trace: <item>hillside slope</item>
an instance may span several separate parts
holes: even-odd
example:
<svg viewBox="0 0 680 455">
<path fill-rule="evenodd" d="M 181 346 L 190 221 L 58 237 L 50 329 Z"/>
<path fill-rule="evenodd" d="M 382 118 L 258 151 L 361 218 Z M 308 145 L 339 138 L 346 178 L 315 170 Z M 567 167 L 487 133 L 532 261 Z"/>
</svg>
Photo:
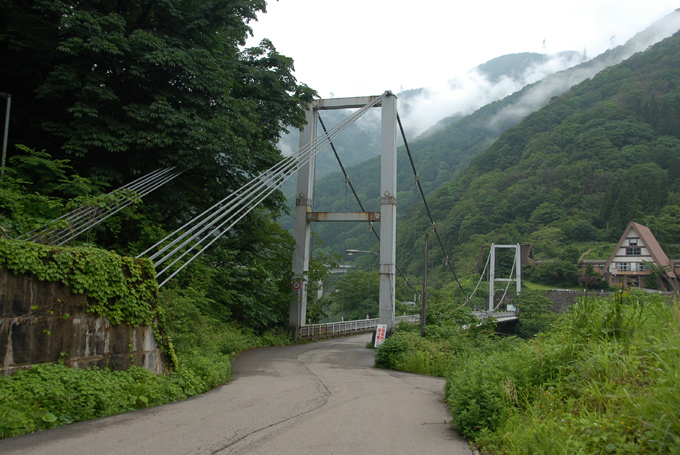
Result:
<svg viewBox="0 0 680 455">
<path fill-rule="evenodd" d="M 568 246 L 594 241 L 616 241 L 629 221 L 635 221 L 649 225 L 670 256 L 679 254 L 675 247 L 680 241 L 680 63 L 680 34 L 677 34 L 574 87 L 539 111 L 528 116 L 518 125 L 505 131 L 491 147 L 473 160 L 465 172 L 436 191 L 429 199 L 445 244 L 465 271 L 471 271 L 482 244 L 494 242 L 532 242 L 538 257 L 559 258 Z M 412 250 L 413 224 L 422 222 L 425 212 L 422 208 L 403 221 L 399 231 L 398 249 L 408 268 L 408 251 Z"/>
<path fill-rule="evenodd" d="M 410 144 L 420 181 L 427 195 L 449 182 L 477 156 L 490 147 L 503 131 L 519 123 L 528 113 L 533 112 L 548 104 L 551 99 L 563 93 L 574 85 L 621 61 L 680 28 L 680 13 L 675 12 L 632 38 L 624 45 L 608 51 L 589 61 L 564 71 L 553 74 L 503 99 L 485 106 L 468 116 L 449 119 L 447 125 Z M 325 224 L 314 227 L 325 241 L 326 252 L 341 252 L 348 248 L 369 248 L 376 243 L 375 237 L 367 231 L 365 225 Z M 359 210 L 351 193 L 346 189 L 344 177 L 338 172 L 316 180 L 314 209 L 318 211 L 348 211 Z M 347 169 L 351 179 L 367 210 L 378 210 L 379 192 L 379 156 Z M 420 197 L 415 190 L 414 181 L 405 151 L 401 148 L 398 155 L 398 205 L 401 217 L 414 205 L 420 203 Z M 281 221 L 285 228 L 292 226 L 292 219 L 285 219 Z M 412 238 L 415 230 L 411 226 L 407 230 Z"/>
</svg>

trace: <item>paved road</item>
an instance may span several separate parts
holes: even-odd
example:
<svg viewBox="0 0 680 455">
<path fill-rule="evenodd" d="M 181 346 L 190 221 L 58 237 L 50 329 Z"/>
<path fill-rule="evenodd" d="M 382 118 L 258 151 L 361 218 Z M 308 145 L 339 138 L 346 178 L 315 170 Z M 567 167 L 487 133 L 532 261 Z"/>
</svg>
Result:
<svg viewBox="0 0 680 455">
<path fill-rule="evenodd" d="M 229 384 L 197 397 L 177 403 L 72 425 L 0 441 L 0 454 L 42 454 L 65 455 L 98 454 L 282 454 L 359 454 L 370 453 L 447 455 L 472 454 L 469 445 L 446 422 L 451 419 L 443 400 L 443 379 L 375 369 L 371 350 L 365 348 L 371 335 L 361 335 L 319 343 L 253 350 L 240 355 L 233 363 L 233 379 Z"/>
</svg>

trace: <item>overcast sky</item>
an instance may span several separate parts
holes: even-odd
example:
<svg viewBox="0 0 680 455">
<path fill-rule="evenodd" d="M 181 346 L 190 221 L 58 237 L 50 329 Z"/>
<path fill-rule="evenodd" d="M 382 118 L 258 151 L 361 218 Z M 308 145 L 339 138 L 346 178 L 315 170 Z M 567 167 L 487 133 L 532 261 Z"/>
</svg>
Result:
<svg viewBox="0 0 680 455">
<path fill-rule="evenodd" d="M 422 87 L 436 86 L 493 58 L 510 53 L 529 52 L 543 52 L 544 47 L 548 54 L 569 50 L 581 52 L 585 49 L 589 57 L 595 56 L 613 45 L 621 44 L 642 29 L 680 7 L 680 0 L 514 0 L 418 0 L 414 1 L 384 0 L 268 0 L 267 13 L 259 15 L 257 22 L 251 24 L 255 36 L 247 44 L 254 45 L 264 38 L 269 38 L 279 52 L 294 59 L 297 79 L 315 89 L 322 98 L 375 95 L 389 89 L 395 92 Z"/>
</svg>

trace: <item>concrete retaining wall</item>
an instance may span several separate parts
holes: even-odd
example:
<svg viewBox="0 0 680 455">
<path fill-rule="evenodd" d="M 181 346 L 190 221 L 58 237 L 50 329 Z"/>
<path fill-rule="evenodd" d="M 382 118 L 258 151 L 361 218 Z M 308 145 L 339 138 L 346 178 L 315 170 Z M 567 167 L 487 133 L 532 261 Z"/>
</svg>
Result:
<svg viewBox="0 0 680 455">
<path fill-rule="evenodd" d="M 0 374 L 11 374 L 16 370 L 36 364 L 62 362 L 67 365 L 79 368 L 97 367 L 115 370 L 125 370 L 131 365 L 143 367 L 157 374 L 167 372 L 167 364 L 154 337 L 152 326 L 134 327 L 124 325 L 112 326 L 107 318 L 96 316 L 85 312 L 85 296 L 72 294 L 68 286 L 58 283 L 40 281 L 32 273 L 15 275 L 1 267 L 0 272 Z"/>
<path fill-rule="evenodd" d="M 551 310 L 556 313 L 564 313 L 569 305 L 575 302 L 577 299 L 585 296 L 585 291 L 563 290 L 555 290 L 544 293 L 553 303 Z M 614 293 L 612 292 L 589 291 L 589 295 L 593 296 L 604 297 L 610 296 Z"/>
</svg>

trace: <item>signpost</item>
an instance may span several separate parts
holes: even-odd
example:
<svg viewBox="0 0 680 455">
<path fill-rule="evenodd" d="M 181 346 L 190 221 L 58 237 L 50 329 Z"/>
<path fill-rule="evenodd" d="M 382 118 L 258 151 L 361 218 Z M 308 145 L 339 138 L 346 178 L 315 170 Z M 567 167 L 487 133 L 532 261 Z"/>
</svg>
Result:
<svg viewBox="0 0 680 455">
<path fill-rule="evenodd" d="M 374 347 L 376 347 L 383 343 L 385 340 L 386 333 L 387 329 L 387 324 L 378 324 L 376 334 L 375 343 Z"/>
</svg>

